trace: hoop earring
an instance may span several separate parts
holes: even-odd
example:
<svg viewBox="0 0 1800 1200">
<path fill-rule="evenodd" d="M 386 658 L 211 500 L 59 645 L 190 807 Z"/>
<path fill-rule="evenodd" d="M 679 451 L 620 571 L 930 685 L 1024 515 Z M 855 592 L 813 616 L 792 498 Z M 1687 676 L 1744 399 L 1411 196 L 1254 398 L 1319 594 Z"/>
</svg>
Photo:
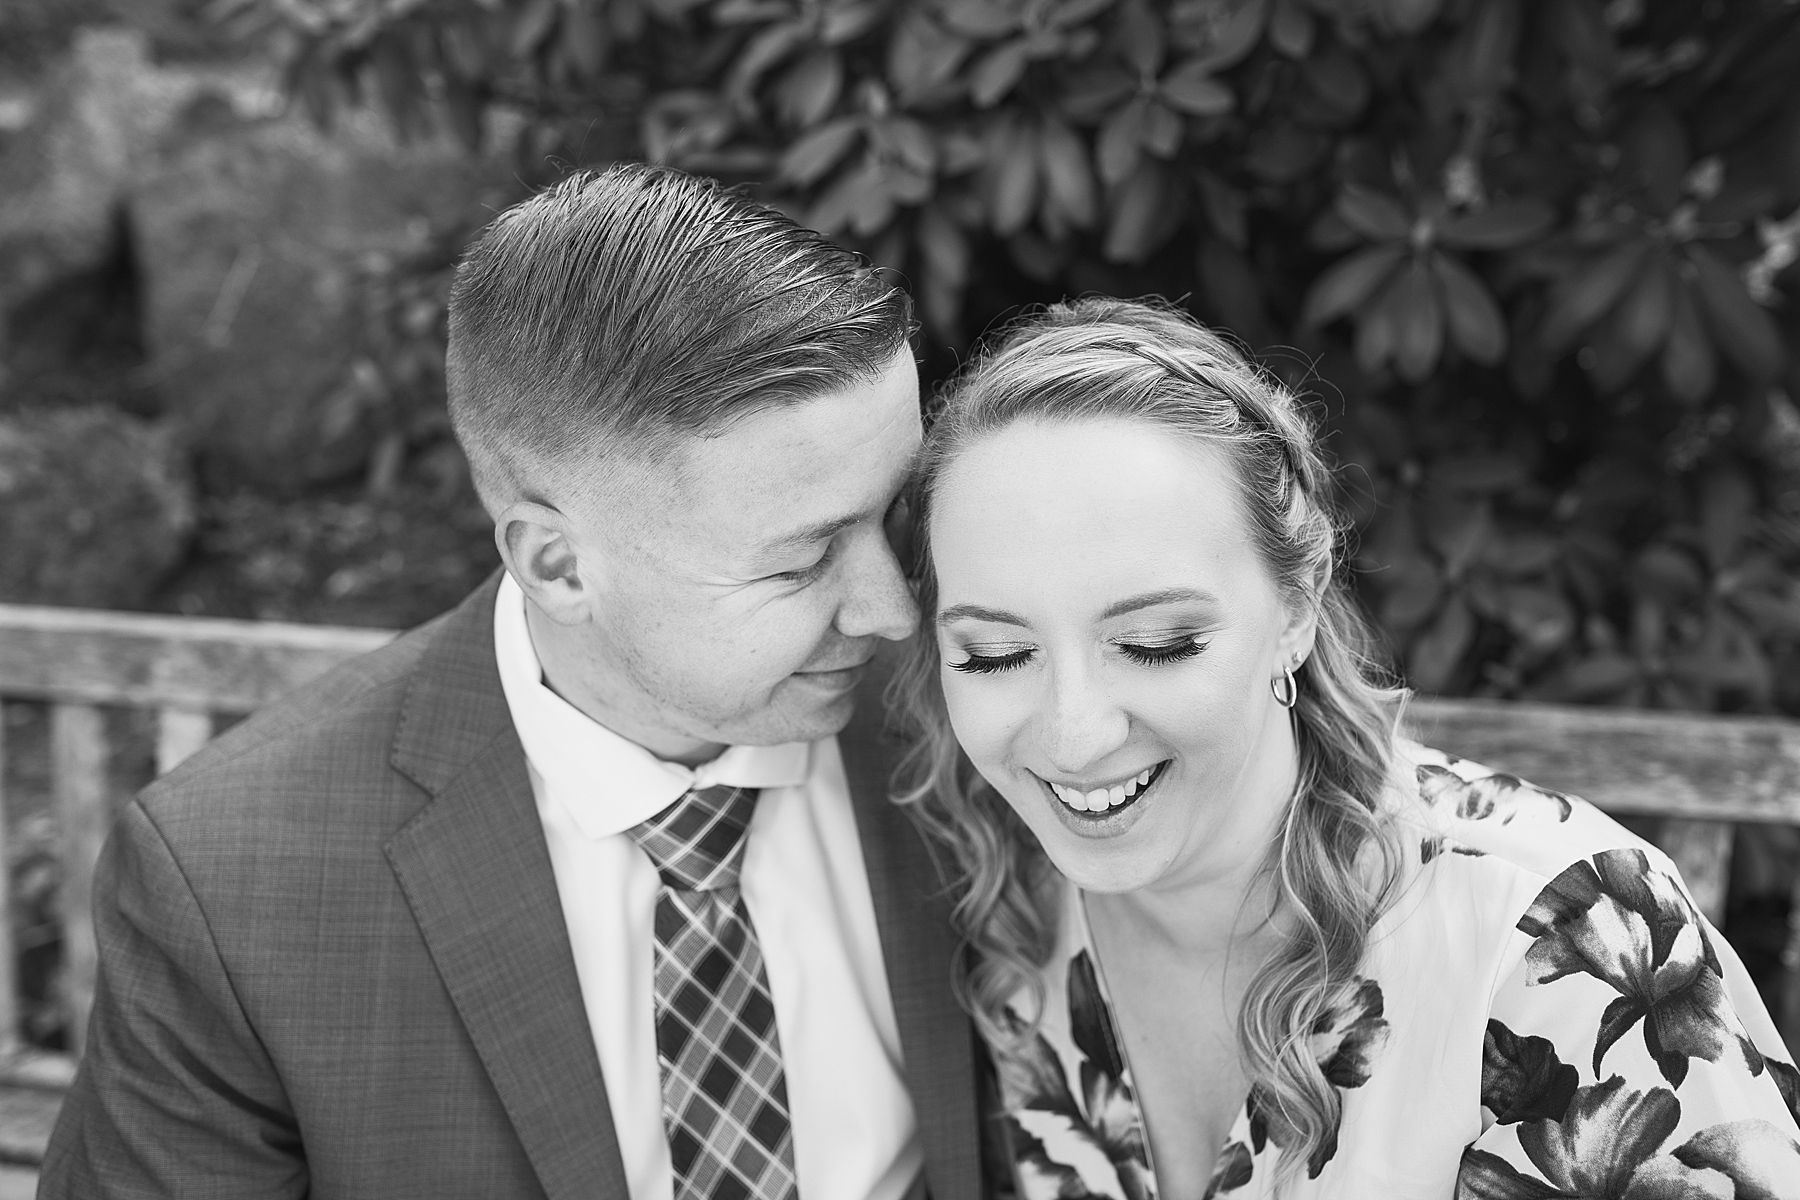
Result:
<svg viewBox="0 0 1800 1200">
<path fill-rule="evenodd" d="M 1275 699 L 1283 708 L 1292 710 L 1298 701 L 1298 688 L 1297 681 L 1290 667 L 1284 664 L 1281 676 L 1271 680 L 1271 688 Z"/>
</svg>

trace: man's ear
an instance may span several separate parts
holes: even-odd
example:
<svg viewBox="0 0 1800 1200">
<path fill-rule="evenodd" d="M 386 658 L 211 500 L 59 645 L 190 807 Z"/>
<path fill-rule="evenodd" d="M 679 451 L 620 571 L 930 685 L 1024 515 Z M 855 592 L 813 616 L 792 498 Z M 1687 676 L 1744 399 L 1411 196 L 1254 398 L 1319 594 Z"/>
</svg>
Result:
<svg viewBox="0 0 1800 1200">
<path fill-rule="evenodd" d="M 564 625 L 578 624 L 587 618 L 593 590 L 583 576 L 569 520 L 560 511 L 541 503 L 520 500 L 507 505 L 496 518 L 495 539 L 503 563 L 531 602 L 551 620 Z"/>
</svg>

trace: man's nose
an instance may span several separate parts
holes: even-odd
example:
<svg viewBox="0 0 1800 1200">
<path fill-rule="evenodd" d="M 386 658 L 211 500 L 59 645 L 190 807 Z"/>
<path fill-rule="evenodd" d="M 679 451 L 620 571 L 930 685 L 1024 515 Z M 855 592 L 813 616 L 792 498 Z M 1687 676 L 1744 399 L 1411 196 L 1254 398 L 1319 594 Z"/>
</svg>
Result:
<svg viewBox="0 0 1800 1200">
<path fill-rule="evenodd" d="M 898 641 L 911 636 L 919 622 L 918 607 L 890 543 L 881 530 L 876 529 L 868 536 L 858 537 L 847 550 L 846 583 L 836 622 L 838 630 L 847 637 L 856 638 L 872 636 Z"/>
<path fill-rule="evenodd" d="M 1079 778 L 1124 745 L 1129 735 L 1129 716 L 1113 699 L 1096 672 L 1079 664 L 1052 664 L 1037 728 L 1043 751 L 1049 764 L 1068 778 Z"/>
</svg>

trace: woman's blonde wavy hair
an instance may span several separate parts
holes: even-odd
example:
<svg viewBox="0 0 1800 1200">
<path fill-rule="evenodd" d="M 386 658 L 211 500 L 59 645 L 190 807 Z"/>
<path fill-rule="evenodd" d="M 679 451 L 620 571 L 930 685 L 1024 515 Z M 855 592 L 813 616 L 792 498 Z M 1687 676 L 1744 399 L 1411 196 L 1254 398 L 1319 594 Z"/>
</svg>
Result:
<svg viewBox="0 0 1800 1200">
<path fill-rule="evenodd" d="M 897 799 L 954 859 L 959 883 L 955 917 L 971 949 L 958 968 L 957 991 L 1007 1074 L 1019 1031 L 1002 1009 L 1019 991 L 1041 989 L 1037 974 L 1052 952 L 1056 934 L 1051 865 L 1035 838 L 960 751 L 947 718 L 931 621 L 938 601 L 928 538 L 933 492 L 946 467 L 972 444 L 1018 421 L 1138 420 L 1223 449 L 1233 463 L 1256 546 L 1275 583 L 1291 604 L 1318 606 L 1316 644 L 1297 676 L 1298 780 L 1278 842 L 1269 849 L 1265 870 L 1281 923 L 1278 949 L 1249 985 L 1236 1031 L 1255 1107 L 1282 1153 L 1283 1179 L 1336 1143 L 1340 1098 L 1315 1057 L 1311 1039 L 1360 968 L 1369 932 L 1393 898 L 1400 870 L 1399 845 L 1385 806 L 1400 700 L 1373 663 L 1367 626 L 1338 577 L 1342 529 L 1332 499 L 1331 477 L 1296 396 L 1252 365 L 1227 341 L 1166 304 L 1087 298 L 1053 306 L 1014 324 L 948 386 L 929 431 L 914 480 L 915 546 L 924 626 L 889 696 L 912 737 Z"/>
</svg>

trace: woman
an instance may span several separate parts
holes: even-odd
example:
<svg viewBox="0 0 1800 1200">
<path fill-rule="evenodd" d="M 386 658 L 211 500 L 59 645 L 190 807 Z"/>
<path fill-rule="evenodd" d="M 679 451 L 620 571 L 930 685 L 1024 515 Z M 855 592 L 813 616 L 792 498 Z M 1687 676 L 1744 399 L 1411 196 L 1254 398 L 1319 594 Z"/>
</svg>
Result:
<svg viewBox="0 0 1800 1200">
<path fill-rule="evenodd" d="M 905 802 L 962 868 L 958 916 L 973 950 L 959 986 L 996 1060 L 1007 1153 L 1022 1197 L 1547 1197 L 1800 1196 L 1795 1071 L 1738 959 L 1696 912 L 1667 859 L 1588 806 L 1397 738 L 1400 693 L 1373 681 L 1362 622 L 1334 572 L 1341 547 L 1321 454 L 1294 398 L 1181 313 L 1145 304 L 1092 300 L 1057 307 L 1020 325 L 952 387 L 921 461 L 918 496 L 928 634 L 898 685 L 918 735 Z"/>
</svg>

